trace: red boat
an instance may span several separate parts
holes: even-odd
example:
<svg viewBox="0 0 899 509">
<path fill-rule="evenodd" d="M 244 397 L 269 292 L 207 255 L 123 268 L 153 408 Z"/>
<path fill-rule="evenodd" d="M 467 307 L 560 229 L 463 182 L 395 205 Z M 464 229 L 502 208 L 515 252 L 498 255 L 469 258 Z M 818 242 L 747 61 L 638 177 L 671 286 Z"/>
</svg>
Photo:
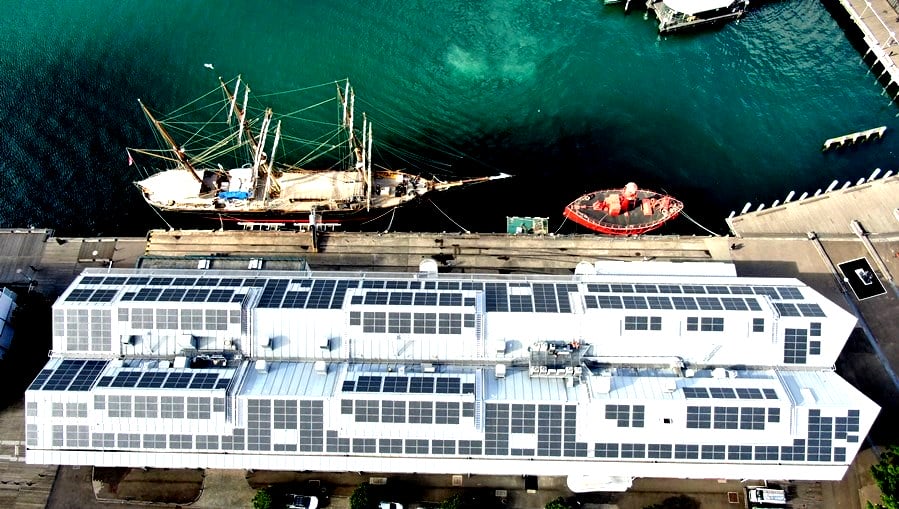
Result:
<svg viewBox="0 0 899 509">
<path fill-rule="evenodd" d="M 683 208 L 683 203 L 673 197 L 648 190 L 639 189 L 635 183 L 631 182 L 626 185 L 624 189 L 604 190 L 597 191 L 581 196 L 566 207 L 563 213 L 565 217 L 577 223 L 599 232 L 612 235 L 639 235 L 658 228 L 668 221 L 678 216 Z"/>
</svg>

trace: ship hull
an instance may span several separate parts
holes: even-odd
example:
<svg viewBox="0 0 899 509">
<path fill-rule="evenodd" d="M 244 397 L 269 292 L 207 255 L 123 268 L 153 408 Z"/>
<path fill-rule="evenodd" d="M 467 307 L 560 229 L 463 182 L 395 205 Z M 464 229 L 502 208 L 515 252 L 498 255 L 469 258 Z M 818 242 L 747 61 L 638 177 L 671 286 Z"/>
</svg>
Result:
<svg viewBox="0 0 899 509">
<path fill-rule="evenodd" d="M 683 204 L 675 198 L 648 190 L 639 190 L 634 200 L 625 200 L 621 198 L 622 189 L 596 191 L 583 195 L 564 208 L 563 214 L 567 219 L 600 233 L 611 235 L 640 235 L 659 228 L 668 221 L 677 217 L 683 209 Z M 620 209 L 615 211 L 615 204 L 620 204 Z"/>
</svg>

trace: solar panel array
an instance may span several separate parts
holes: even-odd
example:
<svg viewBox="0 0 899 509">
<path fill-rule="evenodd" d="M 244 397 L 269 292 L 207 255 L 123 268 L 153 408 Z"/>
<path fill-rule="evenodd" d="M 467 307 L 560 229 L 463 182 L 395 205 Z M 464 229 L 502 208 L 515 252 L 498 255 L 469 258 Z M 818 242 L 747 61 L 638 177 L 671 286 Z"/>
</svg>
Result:
<svg viewBox="0 0 899 509">
<path fill-rule="evenodd" d="M 402 376 L 385 376 L 361 375 L 355 380 L 345 380 L 342 387 L 343 392 L 374 392 L 428 394 L 474 394 L 474 383 L 463 383 L 459 377 L 441 377 L 419 376 L 412 377 Z"/>
<path fill-rule="evenodd" d="M 179 389 L 225 389 L 231 381 L 229 370 L 225 377 L 216 372 L 200 371 L 196 372 L 163 370 L 122 369 L 114 376 L 105 376 L 100 378 L 97 387 L 125 388 L 156 388 Z"/>
<path fill-rule="evenodd" d="M 89 391 L 109 362 L 105 360 L 67 360 L 62 361 L 55 369 L 45 369 L 41 371 L 29 387 L 29 390 L 79 391 Z"/>
</svg>

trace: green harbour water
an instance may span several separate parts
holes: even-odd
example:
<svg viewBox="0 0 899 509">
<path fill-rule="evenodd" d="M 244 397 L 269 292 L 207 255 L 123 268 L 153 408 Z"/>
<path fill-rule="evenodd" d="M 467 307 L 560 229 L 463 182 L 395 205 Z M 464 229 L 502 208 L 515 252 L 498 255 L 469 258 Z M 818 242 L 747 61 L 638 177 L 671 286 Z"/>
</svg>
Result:
<svg viewBox="0 0 899 509">
<path fill-rule="evenodd" d="M 563 206 L 585 192 L 634 182 L 681 197 L 690 216 L 718 233 L 725 233 L 724 217 L 749 201 L 756 204 L 826 187 L 834 179 L 853 182 L 879 168 L 895 171 L 899 140 L 897 110 L 832 15 L 818 0 L 758 1 L 741 21 L 693 33 L 658 37 L 655 23 L 640 10 L 625 14 L 622 7 L 594 0 L 370 1 L 80 1 L 38 1 L 0 2 L 0 177 L 6 197 L 0 203 L 0 227 L 54 227 L 62 235 L 134 235 L 163 225 L 130 183 L 140 176 L 127 163 L 125 148 L 153 145 L 153 135 L 137 104 L 138 97 L 159 110 L 170 110 L 215 87 L 217 74 L 229 79 L 239 74 L 260 94 L 350 78 L 356 90 L 357 107 L 367 111 L 375 124 L 376 139 L 398 146 L 400 139 L 414 139 L 408 149 L 453 163 L 444 176 L 471 176 L 504 171 L 516 177 L 432 197 L 442 211 L 472 231 L 504 231 L 505 215 L 550 216 L 550 231 L 559 228 Z M 459 231 L 434 206 L 426 202 L 399 210 L 391 227 L 396 230 Z M 824 139 L 881 125 L 889 127 L 884 140 L 842 152 L 821 154 Z M 680 220 L 660 233 L 704 234 L 690 223 Z M 583 231 L 568 223 L 561 233 Z M 385 229 L 388 218 L 370 227 Z"/>
</svg>

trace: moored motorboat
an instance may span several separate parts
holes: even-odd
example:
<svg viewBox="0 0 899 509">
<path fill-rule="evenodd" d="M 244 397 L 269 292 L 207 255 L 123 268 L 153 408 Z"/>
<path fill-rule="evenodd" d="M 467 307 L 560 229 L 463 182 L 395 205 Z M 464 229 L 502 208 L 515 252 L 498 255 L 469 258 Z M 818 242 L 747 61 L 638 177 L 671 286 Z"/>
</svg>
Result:
<svg viewBox="0 0 899 509">
<path fill-rule="evenodd" d="M 574 222 L 596 231 L 611 235 L 639 235 L 658 228 L 681 213 L 683 206 L 682 202 L 670 196 L 649 190 L 639 189 L 635 183 L 630 182 L 623 189 L 601 190 L 583 195 L 568 205 L 564 210 L 563 215 Z"/>
</svg>

